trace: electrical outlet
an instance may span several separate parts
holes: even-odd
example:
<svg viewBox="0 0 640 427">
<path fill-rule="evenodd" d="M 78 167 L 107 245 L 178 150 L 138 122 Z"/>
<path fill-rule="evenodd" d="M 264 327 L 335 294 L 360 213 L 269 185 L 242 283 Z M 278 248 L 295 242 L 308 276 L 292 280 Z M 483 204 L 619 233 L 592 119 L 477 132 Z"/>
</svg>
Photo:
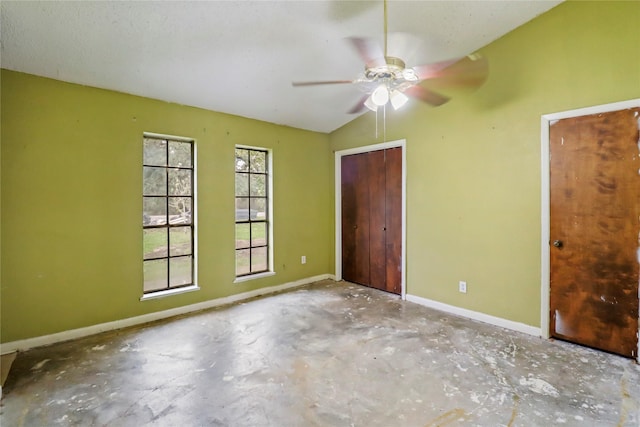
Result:
<svg viewBox="0 0 640 427">
<path fill-rule="evenodd" d="M 459 292 L 463 293 L 467 293 L 467 283 L 464 281 L 459 281 Z"/>
<path fill-rule="evenodd" d="M 301 256 L 301 264 L 306 264 L 306 256 L 302 255 L 304 256 Z"/>
</svg>

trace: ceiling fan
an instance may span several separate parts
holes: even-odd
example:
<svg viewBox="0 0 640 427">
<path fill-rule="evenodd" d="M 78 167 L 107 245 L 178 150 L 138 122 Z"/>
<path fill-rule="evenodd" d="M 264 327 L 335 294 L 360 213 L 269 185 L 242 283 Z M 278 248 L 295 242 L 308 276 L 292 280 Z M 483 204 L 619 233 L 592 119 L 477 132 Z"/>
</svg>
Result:
<svg viewBox="0 0 640 427">
<path fill-rule="evenodd" d="M 429 79 L 442 79 L 455 86 L 478 87 L 486 80 L 488 73 L 488 64 L 486 59 L 478 53 L 455 59 L 411 67 L 407 67 L 404 61 L 400 58 L 387 55 L 387 0 L 384 0 L 384 51 L 375 41 L 366 38 L 352 37 L 348 39 L 353 45 L 365 63 L 365 72 L 354 80 L 311 81 L 303 82 L 292 82 L 294 87 L 336 84 L 356 84 L 366 93 L 348 113 L 359 113 L 366 107 L 373 111 L 390 103 L 395 110 L 400 109 L 408 100 L 410 96 L 433 106 L 439 106 L 449 101 L 449 97 L 424 87 L 420 83 Z"/>
</svg>

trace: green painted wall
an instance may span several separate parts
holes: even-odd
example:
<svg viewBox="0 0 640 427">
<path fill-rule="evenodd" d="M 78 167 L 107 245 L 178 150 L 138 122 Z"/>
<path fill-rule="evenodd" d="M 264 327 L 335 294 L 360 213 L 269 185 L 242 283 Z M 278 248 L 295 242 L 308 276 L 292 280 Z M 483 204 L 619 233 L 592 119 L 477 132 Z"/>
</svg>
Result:
<svg viewBox="0 0 640 427">
<path fill-rule="evenodd" d="M 540 326 L 540 292 L 541 166 L 540 117 L 544 114 L 632 99 L 640 97 L 640 1 L 630 2 L 571 2 L 562 4 L 481 50 L 490 62 L 490 76 L 486 84 L 473 94 L 457 94 L 450 103 L 435 109 L 414 103 L 400 112 L 388 112 L 386 140 L 407 139 L 407 292 L 418 296 L 535 326 Z M 334 150 L 376 143 L 374 116 L 372 112 L 331 134 L 331 143 Z M 458 280 L 468 281 L 468 294 L 460 294 L 457 290 Z"/>
<path fill-rule="evenodd" d="M 328 135 L 304 131 L 253 120 L 2 70 L 1 81 L 1 193 L 2 201 L 1 340 L 5 342 L 39 336 L 153 312 L 333 272 L 333 216 L 332 206 L 333 164 Z M 198 154 L 198 246 L 200 291 L 140 302 L 142 287 L 142 166 L 142 135 L 144 131 L 196 138 Z M 273 148 L 274 190 L 275 276 L 234 285 L 234 147 L 236 143 Z M 307 255 L 307 264 L 300 265 L 300 255 Z"/>
</svg>

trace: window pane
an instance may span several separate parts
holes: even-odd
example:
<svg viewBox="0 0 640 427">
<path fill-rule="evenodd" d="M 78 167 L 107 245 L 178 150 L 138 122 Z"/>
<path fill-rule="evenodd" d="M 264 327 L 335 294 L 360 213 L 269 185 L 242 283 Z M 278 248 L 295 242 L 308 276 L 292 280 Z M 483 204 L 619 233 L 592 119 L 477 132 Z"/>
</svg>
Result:
<svg viewBox="0 0 640 427">
<path fill-rule="evenodd" d="M 148 259 L 164 257 L 168 256 L 168 247 L 167 249 L 168 242 L 167 238 L 168 236 L 166 228 L 162 228 L 158 229 L 143 229 L 143 244 L 144 248 L 143 253 L 144 259 Z"/>
<path fill-rule="evenodd" d="M 236 209 L 248 209 L 249 207 L 249 198 L 247 197 L 236 197 Z"/>
<path fill-rule="evenodd" d="M 161 225 L 166 224 L 166 203 L 167 199 L 164 197 L 143 197 L 143 225 Z"/>
<path fill-rule="evenodd" d="M 244 149 L 235 149 L 235 168 L 236 172 L 241 172 L 248 171 L 248 150 Z"/>
<path fill-rule="evenodd" d="M 235 173 L 235 192 L 236 196 L 248 196 L 249 194 L 248 178 L 249 176 L 248 174 L 240 173 Z"/>
<path fill-rule="evenodd" d="M 253 151 L 253 149 L 250 153 L 250 171 L 253 172 L 262 172 L 262 173 L 266 172 L 266 152 L 260 151 Z"/>
<path fill-rule="evenodd" d="M 168 162 L 169 166 L 182 167 L 191 167 L 192 163 L 191 159 L 192 143 L 172 141 L 169 141 L 169 157 Z"/>
<path fill-rule="evenodd" d="M 168 281 L 167 278 L 167 259 L 159 259 L 161 260 L 144 261 L 144 284 L 143 288 L 144 292 L 166 289 Z"/>
<path fill-rule="evenodd" d="M 166 169 L 158 167 L 149 167 L 145 166 L 143 169 L 143 195 L 152 195 L 161 196 L 166 195 Z"/>
<path fill-rule="evenodd" d="M 253 209 L 240 208 L 242 209 L 236 209 L 236 221 L 248 221 L 249 219 L 253 220 L 257 219 L 260 212 L 257 211 Z"/>
<path fill-rule="evenodd" d="M 266 175 L 256 175 L 252 174 L 250 181 L 250 196 L 266 196 Z"/>
<path fill-rule="evenodd" d="M 236 221 L 245 221 L 249 220 L 250 215 L 249 206 L 249 198 L 242 198 L 238 197 L 240 198 L 236 198 L 236 208 L 235 213 Z"/>
<path fill-rule="evenodd" d="M 236 275 L 241 275 L 245 274 L 250 273 L 249 262 L 249 257 L 250 249 L 244 249 L 242 250 L 236 250 Z"/>
<path fill-rule="evenodd" d="M 251 249 L 251 271 L 254 272 L 267 271 L 267 249 L 268 248 L 264 247 L 257 248 Z"/>
<path fill-rule="evenodd" d="M 171 225 L 178 224 L 191 224 L 192 222 L 191 212 L 192 212 L 192 197 L 168 197 L 169 211 L 169 221 Z"/>
<path fill-rule="evenodd" d="M 236 197 L 236 209 L 249 209 L 249 198 L 247 197 Z"/>
<path fill-rule="evenodd" d="M 191 195 L 192 183 L 191 178 L 192 174 L 190 170 L 172 169 L 168 169 L 169 189 L 169 195 L 178 195 L 187 196 Z"/>
<path fill-rule="evenodd" d="M 191 255 L 186 257 L 172 258 L 169 260 L 170 264 L 169 267 L 170 275 L 169 282 L 169 286 L 174 286 L 187 285 L 192 283 L 192 259 Z"/>
<path fill-rule="evenodd" d="M 192 244 L 191 227 L 172 227 L 169 232 L 170 234 L 170 256 L 187 255 L 192 255 Z"/>
<path fill-rule="evenodd" d="M 145 138 L 143 145 L 143 164 L 147 165 L 164 166 L 166 165 L 166 141 L 162 140 L 149 138 Z"/>
<path fill-rule="evenodd" d="M 250 238 L 249 232 L 250 232 L 250 223 L 245 223 L 243 224 L 236 224 L 236 249 L 245 248 L 249 248 Z"/>
<path fill-rule="evenodd" d="M 251 219 L 263 220 L 267 220 L 267 198 L 250 198 L 250 207 L 254 217 Z"/>
<path fill-rule="evenodd" d="M 261 246 L 265 246 L 267 243 L 267 222 L 255 222 L 251 224 L 251 247 Z"/>
</svg>

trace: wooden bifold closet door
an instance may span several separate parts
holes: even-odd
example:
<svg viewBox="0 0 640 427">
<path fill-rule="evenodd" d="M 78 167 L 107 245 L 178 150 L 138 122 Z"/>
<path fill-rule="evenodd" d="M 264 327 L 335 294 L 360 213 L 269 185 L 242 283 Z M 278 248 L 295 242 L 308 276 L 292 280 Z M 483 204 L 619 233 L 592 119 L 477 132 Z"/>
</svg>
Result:
<svg viewBox="0 0 640 427">
<path fill-rule="evenodd" d="M 343 156 L 341 165 L 342 217 L 342 271 L 344 280 L 368 286 L 397 294 L 401 294 L 402 212 L 402 148 L 398 147 L 359 154 Z"/>
</svg>

